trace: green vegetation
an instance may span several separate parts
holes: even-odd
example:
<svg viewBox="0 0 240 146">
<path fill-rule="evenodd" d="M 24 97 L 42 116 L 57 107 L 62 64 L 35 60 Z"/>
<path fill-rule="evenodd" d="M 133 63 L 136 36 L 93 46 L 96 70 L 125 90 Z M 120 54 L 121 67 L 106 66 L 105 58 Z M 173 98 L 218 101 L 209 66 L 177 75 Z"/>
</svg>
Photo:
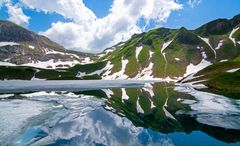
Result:
<svg viewBox="0 0 240 146">
<path fill-rule="evenodd" d="M 233 69 L 237 69 L 240 68 L 240 62 L 237 60 L 240 58 L 237 58 L 237 59 L 233 61 L 223 62 L 217 63 L 206 68 L 200 71 L 195 75 L 197 77 L 194 79 L 187 82 L 196 81 L 202 81 L 200 82 L 210 87 L 207 89 L 203 89 L 206 91 L 220 94 L 227 95 L 230 97 L 236 98 L 240 98 L 240 97 L 235 95 L 239 95 L 240 91 L 240 70 L 235 72 L 227 72 Z"/>
<path fill-rule="evenodd" d="M 36 71 L 35 69 L 28 67 L 10 67 L 0 66 L 0 79 L 2 80 L 7 79 L 5 80 L 16 79 L 30 80 L 34 75 Z"/>
<path fill-rule="evenodd" d="M 212 67 L 203 70 L 199 73 L 206 71 L 208 74 L 198 79 L 211 78 L 220 75 L 221 69 L 219 68 L 225 68 L 224 72 L 237 64 L 232 61 L 229 63 L 217 63 L 223 60 L 231 60 L 240 61 L 240 45 L 238 44 L 234 47 L 234 43 L 228 38 L 233 28 L 235 28 L 240 21 L 240 15 L 239 15 L 230 20 L 224 19 L 219 19 L 208 23 L 195 30 L 188 30 L 184 28 L 177 29 L 159 28 L 142 33 L 133 35 L 131 38 L 122 45 L 115 45 L 113 51 L 106 54 L 101 57 L 95 59 L 95 62 L 87 65 L 79 65 L 66 69 L 46 69 L 28 68 L 28 70 L 24 67 L 11 67 L 7 68 L 1 67 L 6 73 L 1 73 L 1 79 L 30 79 L 33 77 L 50 80 L 70 80 L 93 79 L 101 79 L 101 73 L 95 74 L 93 73 L 104 68 L 108 62 L 109 63 L 114 66 L 109 71 L 111 75 L 122 70 L 122 60 L 127 60 L 128 62 L 124 73 L 130 78 L 134 78 L 148 66 L 150 62 L 153 63 L 152 75 L 156 78 L 164 78 L 169 76 L 170 78 L 175 79 L 184 75 L 189 64 L 197 65 L 204 59 L 216 65 L 213 68 L 218 71 L 218 74 L 212 74 L 207 71 Z M 202 40 L 199 36 L 208 38 L 210 43 L 213 48 L 216 48 L 221 40 L 224 41 L 222 45 L 217 51 L 216 59 L 214 52 L 208 44 Z M 173 41 L 171 43 L 163 52 L 166 57 L 166 61 L 161 51 L 164 44 L 169 41 Z M 233 36 L 238 42 L 240 39 L 240 28 Z M 136 48 L 142 46 L 143 48 L 136 60 Z M 20 70 L 20 75 L 16 75 L 16 69 Z M 86 76 L 77 77 L 78 73 L 79 73 Z M 150 59 L 150 51 L 154 53 Z M 42 43 L 44 43 L 46 38 L 42 38 Z M 218 68 L 219 64 L 224 67 Z M 49 43 L 50 46 L 55 44 Z M 26 47 L 28 45 L 23 43 Z"/>
</svg>

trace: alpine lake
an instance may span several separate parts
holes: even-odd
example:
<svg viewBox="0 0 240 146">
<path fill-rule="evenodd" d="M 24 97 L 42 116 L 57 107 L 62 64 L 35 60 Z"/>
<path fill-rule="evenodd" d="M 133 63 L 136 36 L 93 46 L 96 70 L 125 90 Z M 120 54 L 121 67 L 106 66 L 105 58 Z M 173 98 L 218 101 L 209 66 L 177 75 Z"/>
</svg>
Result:
<svg viewBox="0 0 240 146">
<path fill-rule="evenodd" d="M 66 145 L 73 146 L 83 145 L 112 146 L 145 146 L 149 145 L 166 146 L 240 146 L 240 100 L 207 92 L 200 87 L 193 87 L 190 85 L 148 81 L 136 81 L 132 80 L 124 81 L 117 80 L 113 81 L 26 81 L 14 80 L 12 81 L 0 81 L 0 145 L 5 146 L 39 146 L 37 145 L 52 146 Z"/>
</svg>

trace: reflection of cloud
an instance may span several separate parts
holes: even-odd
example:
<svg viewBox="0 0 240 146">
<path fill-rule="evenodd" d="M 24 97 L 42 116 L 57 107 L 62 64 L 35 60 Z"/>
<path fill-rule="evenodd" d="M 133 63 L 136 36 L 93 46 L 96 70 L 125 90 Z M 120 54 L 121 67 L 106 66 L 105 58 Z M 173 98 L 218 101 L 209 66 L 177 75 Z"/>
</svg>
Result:
<svg viewBox="0 0 240 146">
<path fill-rule="evenodd" d="M 30 141 L 32 137 L 44 136 L 37 141 L 33 145 L 61 144 L 74 145 L 93 145 L 98 144 L 118 146 L 119 145 L 155 145 L 172 146 L 172 141 L 169 139 L 163 138 L 160 134 L 144 128 L 134 126 L 131 121 L 124 117 L 121 117 L 111 112 L 105 110 L 101 107 L 103 103 L 102 100 L 87 96 L 83 96 L 82 98 L 73 97 L 62 95 L 55 95 L 51 94 L 51 96 L 36 94 L 36 96 L 28 96 L 28 100 L 34 100 L 34 102 L 40 101 L 41 102 L 53 103 L 57 102 L 58 104 L 63 105 L 62 107 L 54 106 L 53 113 L 44 113 L 41 118 L 41 115 L 34 119 L 35 123 L 38 121 L 36 126 L 31 127 L 26 130 L 15 142 L 24 142 L 23 145 L 29 143 L 24 138 L 28 137 Z M 38 129 L 42 133 L 47 133 L 47 135 L 42 135 L 37 132 L 33 134 L 34 129 Z M 147 135 L 147 138 L 142 138 L 141 135 Z M 157 135 L 158 138 L 152 138 Z M 31 120 L 26 123 L 32 122 Z M 41 120 L 43 118 L 46 120 Z"/>
<path fill-rule="evenodd" d="M 86 145 L 92 145 L 99 144 L 115 146 L 124 145 L 146 145 L 144 144 L 150 145 L 173 146 L 171 139 L 167 138 L 161 138 L 153 140 L 148 131 L 143 128 L 137 127 L 134 126 L 131 121 L 130 121 L 124 117 L 119 116 L 110 112 L 105 111 L 105 110 L 101 108 L 82 117 L 78 117 L 74 119 L 69 119 L 69 121 L 61 122 L 61 121 L 51 128 L 44 127 L 43 129 L 47 129 L 46 132 L 50 135 L 37 142 L 37 145 L 43 145 L 47 144 L 46 141 L 51 144 L 56 143 L 61 143 L 63 139 L 67 141 L 68 145 L 79 145 L 77 144 Z M 143 135 L 141 134 L 148 135 L 147 139 L 142 139 L 138 135 Z M 69 113 L 65 115 L 71 117 L 70 115 L 75 113 Z"/>
</svg>

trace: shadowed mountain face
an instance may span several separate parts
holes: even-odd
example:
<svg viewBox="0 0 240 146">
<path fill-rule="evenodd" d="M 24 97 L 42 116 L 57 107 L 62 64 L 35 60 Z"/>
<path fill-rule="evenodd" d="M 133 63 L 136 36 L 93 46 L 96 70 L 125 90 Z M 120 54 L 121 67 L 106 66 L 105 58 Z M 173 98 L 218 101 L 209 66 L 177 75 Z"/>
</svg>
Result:
<svg viewBox="0 0 240 146">
<path fill-rule="evenodd" d="M 6 137 L 5 139 L 0 139 L 8 144 L 7 140 L 14 144 L 18 142 L 24 145 L 31 143 L 37 145 L 56 144 L 60 145 L 66 143 L 69 145 L 75 145 L 81 143 L 93 143 L 97 142 L 103 144 L 108 145 L 125 143 L 127 145 L 147 145 L 157 141 L 158 145 L 163 142 L 158 140 L 163 137 L 172 139 L 173 144 L 180 145 L 187 144 L 192 146 L 191 140 L 198 145 L 203 144 L 208 145 L 212 143 L 220 146 L 229 143 L 237 145 L 240 140 L 240 122 L 239 124 L 240 105 L 238 100 L 228 98 L 220 95 L 199 91 L 189 86 L 179 86 L 163 83 L 157 83 L 151 84 L 147 83 L 143 88 L 134 88 L 134 85 L 129 88 L 118 88 L 73 92 L 49 92 L 25 93 L 24 87 L 21 94 L 14 94 L 0 95 L 4 100 L 0 102 L 0 105 L 5 108 L 5 112 L 0 112 L 1 118 L 5 118 L 4 122 L 9 120 L 9 116 L 3 113 L 12 112 L 13 115 L 18 114 L 19 118 L 15 123 L 11 122 L 0 125 L 9 124 L 19 125 L 24 116 L 31 117 L 30 120 L 25 121 L 27 128 L 18 128 L 22 130 L 15 135 L 12 133 L 8 137 L 7 133 L 11 132 L 14 126 L 10 126 L 11 128 L 6 131 L 0 137 Z M 24 108 L 24 114 L 21 114 L 22 111 L 17 109 L 20 107 Z M 33 115 L 41 111 L 37 116 Z M 107 137 L 108 141 L 103 140 Z M 10 139 L 14 136 L 14 140 Z M 204 141 L 201 140 L 204 136 Z M 51 85 L 47 84 L 46 87 Z M 198 135 L 195 135 L 197 131 Z"/>
<path fill-rule="evenodd" d="M 38 63 L 40 65 L 42 61 L 42 66 L 49 68 L 53 68 L 54 65 L 44 66 L 44 62 L 52 62 L 52 64 L 59 64 L 55 66 L 61 67 L 65 66 L 66 67 L 72 66 L 81 62 L 83 59 L 89 55 L 67 50 L 63 47 L 47 38 L 43 36 L 38 35 L 22 27 L 7 21 L 0 21 L 0 61 L 7 62 L 19 65 L 22 64 L 27 64 L 29 63 L 33 65 Z"/>
</svg>

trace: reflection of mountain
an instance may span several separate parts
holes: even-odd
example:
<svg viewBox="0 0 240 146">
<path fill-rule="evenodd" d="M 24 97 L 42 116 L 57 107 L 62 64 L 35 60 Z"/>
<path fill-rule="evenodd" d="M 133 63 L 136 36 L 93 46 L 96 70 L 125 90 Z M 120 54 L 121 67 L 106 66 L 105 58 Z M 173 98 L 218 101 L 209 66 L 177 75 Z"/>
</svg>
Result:
<svg viewBox="0 0 240 146">
<path fill-rule="evenodd" d="M 165 84 L 160 83 L 152 85 L 152 90 L 150 87 L 141 89 L 106 89 L 102 90 L 81 92 L 81 94 L 93 95 L 100 98 L 103 97 L 107 99 L 105 108 L 122 116 L 125 116 L 132 121 L 135 126 L 139 127 L 151 128 L 152 130 L 164 133 L 183 132 L 190 133 L 194 131 L 201 131 L 221 141 L 232 143 L 240 140 L 240 124 L 239 120 L 240 110 L 240 106 L 237 101 L 228 99 L 222 96 L 215 95 L 194 90 L 190 93 L 191 90 L 185 87 L 182 87 L 178 89 L 174 89 L 173 85 L 167 85 L 168 97 L 167 106 L 166 103 L 167 97 Z"/>
<path fill-rule="evenodd" d="M 53 143 L 57 145 L 63 144 L 90 143 L 94 144 L 96 142 L 108 145 L 114 144 L 118 145 L 121 144 L 132 145 L 139 144 L 146 145 L 151 142 L 159 144 L 162 141 L 155 141 L 164 138 L 171 138 L 175 144 L 183 145 L 175 141 L 180 138 L 184 144 L 191 139 L 198 141 L 205 135 L 204 139 L 207 140 L 206 145 L 210 144 L 208 140 L 218 142 L 217 140 L 227 143 L 234 143 L 237 145 L 240 140 L 240 122 L 239 118 L 240 112 L 240 104 L 238 100 L 230 99 L 222 96 L 199 91 L 185 85 L 176 86 L 171 84 L 161 83 L 150 84 L 148 83 L 143 86 L 133 86 L 122 86 L 119 88 L 85 91 L 90 89 L 83 88 L 81 92 L 78 90 L 73 90 L 78 92 L 40 92 L 21 94 L 7 94 L 0 95 L 1 100 L 0 105 L 5 109 L 0 111 L 0 120 L 5 122 L 0 123 L 0 129 L 3 129 L 3 137 L 6 137 L 6 143 L 16 137 L 14 142 L 30 143 L 34 138 L 34 144 L 39 145 Z M 18 138 L 11 133 L 16 129 L 23 129 Z M 27 128 L 20 128 L 23 123 L 27 123 Z M 19 117 L 16 121 L 11 118 Z M 193 136 L 198 132 L 199 136 Z M 34 89 L 25 91 L 36 91 Z M 122 87 L 130 87 L 128 88 L 121 88 Z"/>
</svg>

